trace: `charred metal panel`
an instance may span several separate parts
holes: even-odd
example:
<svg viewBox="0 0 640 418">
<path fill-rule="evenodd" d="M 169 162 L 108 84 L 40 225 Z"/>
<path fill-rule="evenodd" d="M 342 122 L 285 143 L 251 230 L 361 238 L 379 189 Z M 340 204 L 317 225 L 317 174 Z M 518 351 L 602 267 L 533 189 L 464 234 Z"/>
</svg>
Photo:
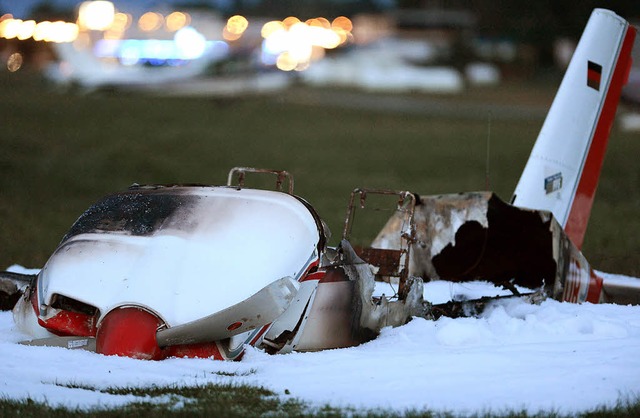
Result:
<svg viewBox="0 0 640 418">
<path fill-rule="evenodd" d="M 329 282 L 319 284 L 312 305 L 305 314 L 306 320 L 299 339 L 292 348 L 298 351 L 317 351 L 325 349 L 347 347 L 356 345 L 364 341 L 353 335 L 351 331 L 351 325 L 354 313 L 352 302 L 354 283 L 348 280 Z"/>
<path fill-rule="evenodd" d="M 545 287 L 547 294 L 555 299 L 578 303 L 585 302 L 599 303 L 608 299 L 602 291 L 604 282 L 592 269 L 584 256 L 571 241 L 555 218 L 547 211 L 523 209 L 506 203 L 490 192 L 478 192 L 447 195 L 419 196 L 414 214 L 415 238 L 410 253 L 409 275 L 421 277 L 425 280 L 440 279 L 451 281 L 485 280 L 500 285 L 511 283 L 532 289 Z M 394 214 L 371 245 L 379 248 L 396 249 L 400 246 L 401 217 Z M 611 294 L 620 292 L 611 289 Z"/>
<path fill-rule="evenodd" d="M 385 277 L 397 275 L 400 270 L 400 264 L 402 253 L 400 250 L 383 249 L 373 248 L 354 248 L 359 256 L 370 264 L 377 267 L 376 276 L 381 276 Z"/>
<path fill-rule="evenodd" d="M 487 280 L 496 283 L 500 283 L 512 280 L 517 284 L 532 288 L 540 287 L 545 282 L 554 282 L 556 274 L 556 260 L 553 249 L 553 233 L 551 229 L 551 217 L 548 213 L 517 208 L 504 202 L 491 192 L 429 196 L 419 196 L 415 210 L 414 220 L 416 232 L 411 251 L 409 275 L 421 277 L 426 280 L 439 279 L 454 281 Z M 400 219 L 394 215 L 377 237 L 372 246 L 388 245 L 392 248 L 398 248 Z"/>
<path fill-rule="evenodd" d="M 342 256 L 343 267 L 347 277 L 354 282 L 354 287 L 351 305 L 353 310 L 352 325 L 351 324 L 352 334 L 363 341 L 378 334 L 383 327 L 390 326 L 399 326 L 405 324 L 413 316 L 424 316 L 423 299 L 423 282 L 420 278 L 412 277 L 407 278 L 403 294 L 396 300 L 391 301 L 384 297 L 377 299 L 373 298 L 375 283 L 374 274 L 370 265 L 359 257 L 348 241 L 344 240 L 340 244 Z"/>
<path fill-rule="evenodd" d="M 512 280 L 516 284 L 531 288 L 538 288 L 545 282 L 554 282 L 556 270 L 556 261 L 553 257 L 552 233 L 550 229 L 551 217 L 544 213 L 533 211 L 523 210 L 507 204 L 491 193 L 487 198 L 486 227 L 474 220 L 465 222 L 455 232 L 455 240 L 447 245 L 431 259 L 440 278 L 453 281 L 466 281 L 480 279 L 500 283 Z"/>
<path fill-rule="evenodd" d="M 359 257 L 348 241 L 343 240 L 339 246 L 340 260 L 327 270 L 327 280 L 321 280 L 309 311 L 305 312 L 305 325 L 300 331 L 300 336 L 292 348 L 298 351 L 314 351 L 331 348 L 354 346 L 375 338 L 383 327 L 404 325 L 413 316 L 424 316 L 422 279 L 416 278 L 407 279 L 407 291 L 404 298 L 389 300 L 385 298 L 373 298 L 375 276 L 371 265 Z"/>
<path fill-rule="evenodd" d="M 98 232 L 127 232 L 133 235 L 143 236 L 152 234 L 181 209 L 185 210 L 197 201 L 197 197 L 183 193 L 179 194 L 175 191 L 164 193 L 155 190 L 132 190 L 107 196 L 86 210 L 74 224 L 62 240 L 62 244 L 73 236 L 85 233 Z M 187 227 L 186 223 L 183 227 Z"/>
<path fill-rule="evenodd" d="M 12 283 L 3 282 L 0 277 L 0 311 L 7 311 L 13 309 L 13 308 L 21 296 L 21 292 L 19 292 L 16 286 Z"/>
</svg>

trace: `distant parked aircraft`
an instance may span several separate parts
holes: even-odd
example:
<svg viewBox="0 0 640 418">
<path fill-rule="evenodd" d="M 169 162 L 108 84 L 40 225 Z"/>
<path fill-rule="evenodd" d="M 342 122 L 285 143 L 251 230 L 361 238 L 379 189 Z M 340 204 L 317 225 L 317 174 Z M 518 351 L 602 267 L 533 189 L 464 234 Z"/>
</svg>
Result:
<svg viewBox="0 0 640 418">
<path fill-rule="evenodd" d="M 208 50 L 200 57 L 182 62 L 178 65 L 125 65 L 116 60 L 105 60 L 96 56 L 90 48 L 76 48 L 73 43 L 59 43 L 53 44 L 55 51 L 58 56 L 58 61 L 47 68 L 45 75 L 58 85 L 78 87 L 87 91 L 114 88 L 132 88 L 148 86 L 154 86 L 191 79 L 203 75 L 210 66 L 228 56 L 228 48 L 224 42 L 211 44 Z"/>
</svg>

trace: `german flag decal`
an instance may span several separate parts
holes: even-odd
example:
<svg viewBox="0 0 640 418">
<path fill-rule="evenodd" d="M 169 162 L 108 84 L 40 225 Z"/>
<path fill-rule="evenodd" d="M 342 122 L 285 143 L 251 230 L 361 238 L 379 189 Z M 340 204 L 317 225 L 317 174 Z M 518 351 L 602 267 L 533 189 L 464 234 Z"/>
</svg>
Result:
<svg viewBox="0 0 640 418">
<path fill-rule="evenodd" d="M 587 81 L 587 85 L 592 88 L 599 91 L 602 72 L 602 66 L 598 64 L 591 61 L 588 61 Z"/>
</svg>

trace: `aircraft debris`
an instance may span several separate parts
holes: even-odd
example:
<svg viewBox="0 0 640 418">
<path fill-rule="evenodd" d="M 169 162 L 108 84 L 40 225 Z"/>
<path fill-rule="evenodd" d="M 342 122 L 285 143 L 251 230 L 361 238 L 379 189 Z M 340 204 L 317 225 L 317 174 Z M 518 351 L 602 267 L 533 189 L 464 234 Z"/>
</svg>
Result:
<svg viewBox="0 0 640 418">
<path fill-rule="evenodd" d="M 255 345 L 273 354 L 354 346 L 376 337 L 383 327 L 402 325 L 416 316 L 434 319 L 442 315 L 458 316 L 477 313 L 489 302 L 488 298 L 431 305 L 422 284 L 430 280 L 466 281 L 487 280 L 535 303 L 545 297 L 576 303 L 640 303 L 640 281 L 605 280 L 596 274 L 580 251 L 612 122 L 636 31 L 623 19 L 608 10 L 594 10 L 510 204 L 488 191 L 431 196 L 411 192 L 358 188 L 351 193 L 341 243 L 335 248 L 328 247 L 329 230 L 311 204 L 295 194 L 293 176 L 285 171 L 239 167 L 231 170 L 225 186 L 185 185 L 138 185 L 106 197 L 89 208 L 75 223 L 37 276 L 1 274 L 0 289 L 9 298 L 20 297 L 13 310 L 17 326 L 34 337 L 25 344 L 88 349 L 101 354 L 160 360 L 169 357 L 207 357 L 220 360 L 241 359 L 246 345 Z M 363 242 L 356 237 L 358 214 L 375 199 L 391 199 L 391 215 L 373 241 Z M 275 191 L 248 187 L 245 182 L 247 174 L 276 175 Z M 600 79 L 596 90 L 590 81 L 586 63 L 597 62 Z M 584 103 L 567 99 L 577 90 Z M 380 292 L 379 284 L 393 290 L 391 296 Z"/>
</svg>

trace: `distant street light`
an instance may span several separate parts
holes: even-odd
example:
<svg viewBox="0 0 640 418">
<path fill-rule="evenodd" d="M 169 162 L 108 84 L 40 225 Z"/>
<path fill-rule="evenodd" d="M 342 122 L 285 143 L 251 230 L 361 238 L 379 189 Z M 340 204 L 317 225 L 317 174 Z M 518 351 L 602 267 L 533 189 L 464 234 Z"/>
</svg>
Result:
<svg viewBox="0 0 640 418">
<path fill-rule="evenodd" d="M 102 31 L 108 29 L 114 21 L 115 11 L 115 7 L 113 3 L 109 1 L 97 0 L 99 1 L 88 1 L 81 3 L 78 13 L 78 22 L 81 27 L 91 30 Z"/>
</svg>

